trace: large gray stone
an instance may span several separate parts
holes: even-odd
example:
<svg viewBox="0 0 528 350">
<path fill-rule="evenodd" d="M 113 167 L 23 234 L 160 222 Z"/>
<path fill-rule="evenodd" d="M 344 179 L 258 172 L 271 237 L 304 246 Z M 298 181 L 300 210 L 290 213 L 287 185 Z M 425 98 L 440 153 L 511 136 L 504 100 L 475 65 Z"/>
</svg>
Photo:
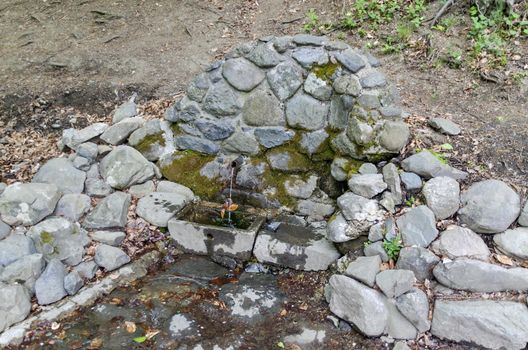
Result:
<svg viewBox="0 0 528 350">
<path fill-rule="evenodd" d="M 144 118 L 138 117 L 134 117 L 125 119 L 109 127 L 100 137 L 100 139 L 110 144 L 115 145 L 123 143 L 133 132 L 145 124 Z"/>
<path fill-rule="evenodd" d="M 496 265 L 480 261 L 463 258 L 456 259 L 456 260 L 437 264 L 433 271 L 435 278 L 442 284 L 452 289 L 472 291 L 473 292 L 495 292 L 513 290 L 511 291 L 528 289 L 528 269 L 518 267 L 509 269 Z"/>
<path fill-rule="evenodd" d="M 390 270 L 385 270 L 377 274 L 375 279 L 378 286 L 385 295 L 389 298 L 394 298 L 399 296 L 407 292 L 412 288 L 414 283 L 416 280 L 413 272 L 409 270 L 389 269 Z"/>
<path fill-rule="evenodd" d="M 310 156 L 324 150 L 324 147 L 321 147 L 328 138 L 329 134 L 323 129 L 315 131 L 304 133 L 302 135 L 299 145 L 302 151 L 307 153 Z M 320 149 L 323 148 L 323 150 Z"/>
<path fill-rule="evenodd" d="M 427 279 L 432 280 L 432 269 L 439 263 L 440 259 L 428 250 L 421 247 L 405 247 L 401 249 L 396 265 L 396 268 L 401 269 L 410 270 L 414 272 L 416 278 L 421 281 Z"/>
<path fill-rule="evenodd" d="M 55 210 L 54 215 L 64 217 L 74 222 L 79 220 L 91 207 L 91 200 L 89 196 L 84 194 L 75 194 L 65 194 L 58 202 Z"/>
<path fill-rule="evenodd" d="M 32 293 L 34 293 L 35 282 L 41 274 L 45 266 L 45 262 L 42 254 L 33 254 L 22 257 L 4 268 L 6 269 L 0 272 L 0 281 L 8 283 L 13 283 L 17 282 L 22 284 Z"/>
<path fill-rule="evenodd" d="M 94 123 L 80 130 L 72 129 L 72 128 L 64 130 L 62 136 L 61 140 L 62 144 L 74 150 L 76 150 L 79 145 L 92 139 L 102 134 L 108 127 L 108 125 L 104 123 Z"/>
<path fill-rule="evenodd" d="M 369 230 L 368 239 L 372 242 L 380 241 L 384 239 L 389 240 L 393 240 L 397 236 L 396 231 L 396 227 L 394 219 L 391 216 L 383 221 L 379 222 L 371 227 Z"/>
<path fill-rule="evenodd" d="M 242 119 L 247 125 L 254 126 L 279 126 L 285 124 L 285 116 L 278 100 L 269 89 L 258 89 L 248 97 L 242 108 Z"/>
<path fill-rule="evenodd" d="M 356 238 L 363 234 L 362 230 L 357 230 L 354 224 L 347 221 L 341 212 L 338 212 L 331 217 L 328 222 L 327 229 L 327 238 L 332 241 L 338 243 L 346 242 Z"/>
<path fill-rule="evenodd" d="M 422 247 L 427 247 L 438 235 L 438 231 L 436 227 L 436 221 L 433 212 L 426 206 L 422 205 L 411 209 L 397 219 L 397 225 L 402 236 L 403 242 L 406 246 L 415 245 Z"/>
<path fill-rule="evenodd" d="M 461 194 L 461 208 L 458 213 L 461 223 L 465 224 L 474 231 L 478 233 L 496 233 L 504 231 L 516 220 L 519 215 L 521 207 L 519 195 L 510 187 L 504 182 L 497 180 L 485 180 L 472 185 L 465 191 Z"/>
<path fill-rule="evenodd" d="M 132 99 L 123 103 L 113 111 L 112 123 L 115 124 L 127 119 L 134 117 L 137 115 L 137 107 L 134 101 L 135 98 L 132 98 Z"/>
<path fill-rule="evenodd" d="M 280 63 L 281 59 L 281 55 L 278 54 L 273 47 L 273 43 L 262 43 L 256 45 L 250 52 L 246 57 L 249 60 L 259 67 L 268 68 L 273 67 Z"/>
<path fill-rule="evenodd" d="M 450 301 L 437 300 L 434 306 L 431 333 L 437 337 L 458 342 L 469 342 L 481 347 L 493 349 L 524 349 L 528 341 L 528 309 L 525 304 L 508 301 L 475 300 Z"/>
<path fill-rule="evenodd" d="M 508 255 L 521 259 L 528 259 L 528 228 L 521 227 L 513 229 L 507 230 L 503 233 L 494 235 L 494 242 L 499 250 L 503 252 Z"/>
<path fill-rule="evenodd" d="M 424 150 L 409 157 L 402 161 L 401 165 L 405 171 L 415 173 L 427 179 L 439 176 L 447 176 L 458 180 L 467 178 L 467 173 L 454 168 L 453 168 L 439 159 L 428 150 Z"/>
<path fill-rule="evenodd" d="M 528 201 L 526 201 L 522 211 L 519 217 L 518 222 L 519 225 L 528 227 Z"/>
<path fill-rule="evenodd" d="M 321 46 L 327 43 L 327 38 L 323 36 L 316 36 L 308 34 L 296 34 L 292 39 L 294 43 L 298 44 L 299 45 L 306 45 Z"/>
<path fill-rule="evenodd" d="M 31 254 L 36 253 L 35 247 L 33 241 L 28 237 L 21 234 L 13 233 L 9 235 L 9 236 L 2 240 L 0 240 L 0 266 L 5 266 L 9 265 L 14 262 L 23 257 Z"/>
<path fill-rule="evenodd" d="M 71 266 L 79 264 L 82 260 L 84 248 L 89 242 L 86 232 L 82 229 L 78 223 L 73 223 L 64 218 L 58 217 L 53 217 L 45 220 L 29 229 L 27 234 L 33 241 L 38 252 L 44 255 L 45 259 L 49 261 L 53 259 L 57 259 Z"/>
<path fill-rule="evenodd" d="M 254 134 L 259 143 L 266 148 L 271 148 L 279 146 L 291 140 L 295 136 L 295 132 L 286 128 L 282 127 L 271 127 L 269 128 L 259 128 L 255 129 Z"/>
<path fill-rule="evenodd" d="M 387 262 L 389 261 L 389 257 L 387 253 L 384 248 L 383 243 L 382 241 L 378 241 L 366 245 L 364 248 L 364 255 L 367 256 L 379 256 L 383 262 Z"/>
<path fill-rule="evenodd" d="M 79 157 L 83 157 L 87 159 L 91 162 L 95 161 L 98 155 L 98 145 L 92 142 L 88 142 L 81 144 L 77 149 L 77 154 Z"/>
<path fill-rule="evenodd" d="M 35 292 L 39 305 L 48 305 L 60 300 L 68 294 L 64 288 L 64 278 L 66 274 L 66 269 L 59 259 L 51 259 L 43 272 L 37 280 L 35 284 Z"/>
<path fill-rule="evenodd" d="M 179 193 L 161 192 L 153 192 L 142 198 L 138 201 L 136 209 L 136 214 L 148 222 L 159 227 L 167 227 L 169 219 L 170 219 L 176 214 L 188 203 L 195 197 Z"/>
<path fill-rule="evenodd" d="M 420 191 L 422 187 L 422 181 L 420 177 L 416 174 L 409 172 L 402 172 L 400 175 L 401 181 L 404 187 L 408 193 L 415 193 Z"/>
<path fill-rule="evenodd" d="M 101 200 L 97 206 L 86 217 L 83 223 L 83 227 L 94 229 L 101 229 L 119 227 L 125 227 L 127 220 L 128 208 L 130 204 L 131 198 L 130 194 L 119 192 L 115 192 Z"/>
<path fill-rule="evenodd" d="M 116 247 L 111 246 L 102 244 L 97 246 L 94 259 L 97 264 L 102 267 L 107 271 L 112 271 L 131 261 L 130 260 L 130 257 L 122 250 Z"/>
<path fill-rule="evenodd" d="M 304 156 L 297 152 L 293 151 L 284 151 L 278 150 L 276 151 L 268 152 L 266 156 L 268 162 L 272 169 L 279 170 L 285 172 L 306 172 L 309 168 L 310 165 L 307 160 Z"/>
<path fill-rule="evenodd" d="M 30 296 L 25 287 L 19 284 L 12 284 L 8 285 L 4 284 L 0 284 L 0 332 L 12 325 L 25 319 L 29 315 L 31 308 Z"/>
<path fill-rule="evenodd" d="M 371 198 L 382 192 L 387 188 L 387 184 L 383 180 L 383 174 L 357 174 L 351 176 L 348 181 L 348 185 L 351 191 L 356 194 L 367 198 Z"/>
<path fill-rule="evenodd" d="M 297 175 L 292 175 L 291 177 L 284 181 L 284 187 L 288 195 L 292 196 L 296 198 L 306 199 L 310 197 L 313 193 L 317 185 L 318 177 L 314 175 L 309 176 L 308 178 L 304 179 Z"/>
<path fill-rule="evenodd" d="M 396 306 L 401 313 L 413 324 L 420 333 L 426 332 L 430 329 L 429 312 L 429 301 L 425 292 L 417 288 L 413 288 L 408 292 L 396 298 Z"/>
<path fill-rule="evenodd" d="M 393 299 L 389 299 L 385 301 L 389 312 L 389 317 L 385 332 L 390 338 L 397 339 L 415 339 L 417 335 L 417 331 L 410 321 L 401 314 L 397 308 Z"/>
<path fill-rule="evenodd" d="M 333 200 L 327 196 L 324 192 L 320 191 L 314 191 L 314 194 L 308 199 L 299 200 L 296 209 L 296 214 L 307 216 L 312 219 L 320 221 L 329 216 L 333 214 L 335 210 L 335 204 Z"/>
<path fill-rule="evenodd" d="M 304 85 L 304 91 L 312 96 L 318 100 L 327 101 L 331 98 L 333 90 L 331 86 L 324 80 L 317 77 L 314 73 L 310 73 L 306 79 Z"/>
<path fill-rule="evenodd" d="M 317 130 L 325 127 L 326 125 L 329 108 L 328 104 L 317 100 L 310 96 L 303 93 L 299 93 L 286 102 L 286 118 L 288 123 L 291 127 L 309 130 Z"/>
<path fill-rule="evenodd" d="M 439 238 L 431 244 L 431 250 L 441 256 L 445 256 L 451 259 L 454 259 L 460 257 L 465 257 L 487 261 L 491 254 L 489 248 L 481 237 L 469 229 L 457 226 L 451 226 L 441 233 Z"/>
<path fill-rule="evenodd" d="M 11 231 L 11 227 L 5 223 L 1 220 L 0 221 L 0 240 L 1 240 L 8 236 Z"/>
<path fill-rule="evenodd" d="M 460 134 L 461 130 L 459 126 L 453 122 L 449 120 L 441 118 L 433 118 L 429 120 L 429 125 L 440 132 L 445 134 L 454 136 Z"/>
<path fill-rule="evenodd" d="M 160 181 L 157 186 L 157 192 L 161 192 L 174 193 L 179 194 L 189 199 L 189 200 L 194 198 L 194 194 L 191 189 L 187 187 L 177 183 L 169 181 Z"/>
<path fill-rule="evenodd" d="M 303 83 L 303 78 L 301 69 L 291 62 L 283 62 L 278 65 L 267 73 L 267 79 L 271 89 L 277 98 L 281 101 L 283 101 L 294 95 L 295 93 Z"/>
<path fill-rule="evenodd" d="M 315 65 L 322 65 L 327 64 L 329 60 L 328 55 L 323 48 L 319 47 L 302 47 L 304 48 L 299 48 L 293 51 L 292 56 L 299 64 L 305 68 L 309 68 Z"/>
<path fill-rule="evenodd" d="M 379 135 L 379 144 L 390 152 L 394 153 L 398 152 L 406 145 L 408 141 L 410 136 L 410 132 L 409 128 L 405 122 L 401 121 L 385 121 L 382 129 Z"/>
<path fill-rule="evenodd" d="M 80 264 L 74 267 L 74 271 L 78 272 L 78 273 L 82 278 L 87 279 L 92 279 L 95 275 L 98 269 L 98 265 L 92 260 L 88 261 L 82 262 Z"/>
<path fill-rule="evenodd" d="M 207 139 L 215 141 L 224 139 L 230 136 L 235 130 L 233 123 L 228 119 L 220 119 L 216 120 L 208 119 L 199 119 L 194 122 L 194 124 Z"/>
<path fill-rule="evenodd" d="M 100 166 L 100 173 L 107 183 L 114 188 L 121 189 L 140 183 L 142 183 L 152 178 L 155 174 L 153 164 L 148 161 L 140 152 L 129 146 L 118 146 L 102 159 Z"/>
<path fill-rule="evenodd" d="M 433 212 L 437 220 L 447 219 L 456 213 L 460 204 L 460 187 L 457 181 L 449 177 L 440 176 L 429 180 L 425 184 L 422 191 L 426 200 L 427 205 Z"/>
<path fill-rule="evenodd" d="M 86 173 L 75 168 L 72 163 L 66 158 L 55 158 L 50 160 L 43 165 L 32 179 L 32 183 L 43 183 L 54 184 L 63 193 L 79 193 L 83 192 L 84 186 L 84 182 L 86 178 Z"/>
<path fill-rule="evenodd" d="M 255 88 L 265 77 L 265 73 L 252 63 L 243 58 L 228 59 L 224 64 L 222 73 L 225 79 L 234 87 L 238 90 L 247 92 Z"/>
<path fill-rule="evenodd" d="M 371 287 L 374 287 L 376 276 L 379 272 L 381 267 L 382 260 L 377 254 L 376 256 L 360 257 L 350 263 L 346 269 L 345 275 L 352 277 L 365 284 Z"/>
<path fill-rule="evenodd" d="M 220 148 L 217 144 L 205 138 L 186 135 L 183 135 L 174 137 L 174 144 L 177 149 L 184 150 L 190 150 L 205 154 L 213 155 L 219 153 Z"/>
<path fill-rule="evenodd" d="M 336 92 L 340 94 L 345 94 L 350 95 L 356 97 L 360 95 L 361 89 L 361 85 L 358 78 L 354 75 L 347 74 L 339 77 L 334 81 L 333 86 Z"/>
<path fill-rule="evenodd" d="M 28 183 L 16 183 L 7 187 L 0 197 L 0 214 L 4 222 L 10 225 L 34 225 L 53 212 L 58 201 L 61 195 L 57 186 L 52 184 Z"/>
<path fill-rule="evenodd" d="M 341 211 L 345 219 L 351 223 L 352 227 L 348 233 L 353 239 L 362 234 L 366 234 L 372 225 L 383 218 L 383 213 L 378 204 L 375 200 L 370 200 L 350 192 L 349 191 L 337 198 L 337 204 Z"/>
<path fill-rule="evenodd" d="M 352 49 L 348 49 L 335 55 L 336 59 L 342 64 L 349 70 L 354 73 L 358 72 L 361 68 L 365 67 L 366 63 L 363 57 L 359 53 Z"/>
<path fill-rule="evenodd" d="M 82 278 L 78 272 L 77 271 L 73 271 L 69 273 L 64 277 L 64 288 L 68 295 L 75 295 L 80 289 L 83 285 L 84 283 Z"/>
<path fill-rule="evenodd" d="M 126 237 L 125 233 L 121 231 L 96 231 L 89 234 L 90 238 L 95 241 L 105 244 L 113 246 L 120 246 L 123 241 Z"/>
<path fill-rule="evenodd" d="M 361 86 L 365 88 L 372 88 L 381 87 L 385 86 L 387 82 L 385 77 L 384 74 L 379 71 L 372 69 L 368 70 L 365 70 L 361 72 Z"/>
<path fill-rule="evenodd" d="M 398 170 L 396 166 L 392 163 L 389 163 L 382 168 L 383 179 L 387 186 L 396 205 L 402 204 L 403 196 L 401 186 L 401 182 Z M 360 170 L 361 172 L 361 167 Z"/>
<path fill-rule="evenodd" d="M 203 103 L 203 109 L 211 114 L 219 116 L 230 116 L 238 113 L 242 107 L 242 101 L 238 92 L 237 92 L 224 81 L 222 80 L 212 85 L 205 96 Z"/>
<path fill-rule="evenodd" d="M 298 270 L 311 271 L 315 271 L 326 270 L 330 264 L 334 262 L 340 255 L 331 242 L 327 240 L 322 232 L 299 226 L 285 224 L 281 224 L 276 232 L 266 231 L 261 231 L 257 237 L 253 251 L 253 253 L 260 263 L 268 263 L 291 268 Z"/>
<path fill-rule="evenodd" d="M 88 178 L 85 182 L 85 194 L 91 197 L 100 198 L 105 197 L 114 192 L 113 188 L 104 180 L 99 178 Z"/>
<path fill-rule="evenodd" d="M 189 98 L 190 99 L 197 102 L 201 102 L 202 101 L 210 86 L 210 82 L 206 73 L 203 73 L 196 76 L 191 82 L 188 86 L 186 91 Z"/>
<path fill-rule="evenodd" d="M 254 135 L 248 132 L 236 131 L 232 136 L 222 142 L 222 149 L 228 152 L 237 154 L 254 155 L 258 154 L 260 149 L 259 144 L 256 139 Z"/>
<path fill-rule="evenodd" d="M 362 333 L 368 336 L 379 336 L 384 333 L 388 323 L 389 315 L 389 311 L 386 304 L 386 299 L 381 293 L 358 282 L 351 278 L 341 275 L 332 275 L 330 279 L 325 291 L 325 295 L 331 311 L 339 317 L 354 324 Z"/>
<path fill-rule="evenodd" d="M 128 144 L 131 146 L 141 150 L 141 154 L 146 158 L 153 161 L 158 160 L 164 149 L 167 137 L 163 129 L 168 129 L 168 123 L 158 119 L 152 119 L 147 121 L 144 125 L 133 132 L 128 139 Z"/>
<path fill-rule="evenodd" d="M 153 181 L 150 180 L 141 184 L 131 186 L 128 191 L 132 196 L 137 198 L 141 198 L 155 191 L 156 187 Z"/>
</svg>

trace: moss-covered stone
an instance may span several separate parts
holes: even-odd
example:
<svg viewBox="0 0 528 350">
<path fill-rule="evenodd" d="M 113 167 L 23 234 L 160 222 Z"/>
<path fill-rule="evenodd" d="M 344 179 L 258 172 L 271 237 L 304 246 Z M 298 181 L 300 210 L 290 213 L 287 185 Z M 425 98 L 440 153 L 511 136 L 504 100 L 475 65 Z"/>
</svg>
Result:
<svg viewBox="0 0 528 350">
<path fill-rule="evenodd" d="M 40 238 L 42 242 L 42 243 L 46 244 L 50 244 L 52 243 L 54 239 L 52 235 L 48 232 L 46 231 L 42 231 L 40 234 Z"/>
<path fill-rule="evenodd" d="M 311 71 L 320 79 L 325 81 L 329 83 L 331 83 L 331 78 L 335 73 L 337 69 L 342 66 L 338 63 L 333 63 L 329 62 L 329 63 L 322 65 L 315 65 L 312 69 Z"/>
<path fill-rule="evenodd" d="M 184 134 L 183 130 L 181 128 L 178 123 L 172 123 L 170 127 L 174 135 L 175 136 L 179 135 Z"/>
<path fill-rule="evenodd" d="M 214 156 L 210 156 L 187 150 L 188 151 L 178 151 L 174 153 L 170 162 L 164 162 L 164 164 L 160 164 L 160 169 L 164 177 L 171 181 L 173 181 L 188 187 L 197 195 L 204 199 L 210 200 L 214 200 L 219 196 L 225 184 L 219 179 L 211 179 L 200 174 L 200 170 L 208 163 L 214 160 Z"/>
<path fill-rule="evenodd" d="M 141 153 L 145 155 L 151 152 L 152 152 L 155 147 L 164 147 L 166 144 L 165 138 L 163 136 L 163 132 L 159 132 L 159 133 L 152 134 L 147 136 L 138 144 L 134 147 Z"/>
</svg>

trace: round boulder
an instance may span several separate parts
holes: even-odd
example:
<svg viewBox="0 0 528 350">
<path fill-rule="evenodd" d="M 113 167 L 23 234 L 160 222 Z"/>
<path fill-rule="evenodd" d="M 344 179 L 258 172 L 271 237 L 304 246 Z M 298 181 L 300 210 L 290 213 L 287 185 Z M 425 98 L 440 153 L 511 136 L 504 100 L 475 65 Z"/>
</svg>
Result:
<svg viewBox="0 0 528 350">
<path fill-rule="evenodd" d="M 486 180 L 474 184 L 461 194 L 461 208 L 458 213 L 461 222 L 477 233 L 498 233 L 504 231 L 516 220 L 520 213 L 521 208 L 520 197 L 515 191 L 504 182 L 497 180 Z"/>
</svg>

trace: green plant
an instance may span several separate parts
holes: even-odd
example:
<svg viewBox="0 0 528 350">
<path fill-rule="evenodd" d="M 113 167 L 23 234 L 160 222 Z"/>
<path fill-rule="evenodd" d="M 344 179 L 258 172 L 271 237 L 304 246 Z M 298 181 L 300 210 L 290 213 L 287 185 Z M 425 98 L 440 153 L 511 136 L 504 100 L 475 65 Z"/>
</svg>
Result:
<svg viewBox="0 0 528 350">
<path fill-rule="evenodd" d="M 407 201 L 406 199 L 405 205 L 409 207 L 411 207 L 415 204 L 416 200 L 414 196 L 411 196 Z"/>
<path fill-rule="evenodd" d="M 303 29 L 307 32 L 309 32 L 317 28 L 319 21 L 318 16 L 315 10 L 316 9 L 311 8 L 306 14 L 308 20 L 304 25 Z"/>
<path fill-rule="evenodd" d="M 432 26 L 432 29 L 435 30 L 442 32 L 446 32 L 455 25 L 459 21 L 457 21 L 456 17 L 452 16 L 448 17 L 445 17 L 440 20 L 436 25 Z"/>
<path fill-rule="evenodd" d="M 413 1 L 409 2 L 409 4 L 406 8 L 406 16 L 407 18 L 414 27 L 415 29 L 420 27 L 424 19 L 423 14 L 425 10 L 426 6 L 425 5 L 425 0 L 415 0 L 417 1 Z"/>
<path fill-rule="evenodd" d="M 385 251 L 391 260 L 396 261 L 398 258 L 400 251 L 403 246 L 402 239 L 401 241 L 401 237 L 399 234 L 394 237 L 393 238 L 388 240 L 386 238 L 383 242 L 383 247 Z"/>
<path fill-rule="evenodd" d="M 367 241 L 363 243 L 364 248 L 366 248 L 372 244 L 372 242 L 371 241 Z"/>
<path fill-rule="evenodd" d="M 413 29 L 408 23 L 399 23 L 396 29 L 398 37 L 401 41 L 407 42 L 411 36 Z"/>
<path fill-rule="evenodd" d="M 508 50 L 507 45 L 509 39 L 515 38 L 523 36 L 528 36 L 528 21 L 522 20 L 520 15 L 514 12 L 505 13 L 504 9 L 500 7 L 497 8 L 488 15 L 481 14 L 476 6 L 470 8 L 471 27 L 468 34 L 472 44 L 472 56 L 477 59 L 483 56 L 491 56 L 491 64 L 505 65 L 507 61 Z"/>
<path fill-rule="evenodd" d="M 451 68 L 455 69 L 459 69 L 461 66 L 463 61 L 462 58 L 462 51 L 458 49 L 454 48 L 449 48 L 447 52 L 447 57 L 445 61 L 446 64 Z"/>
</svg>

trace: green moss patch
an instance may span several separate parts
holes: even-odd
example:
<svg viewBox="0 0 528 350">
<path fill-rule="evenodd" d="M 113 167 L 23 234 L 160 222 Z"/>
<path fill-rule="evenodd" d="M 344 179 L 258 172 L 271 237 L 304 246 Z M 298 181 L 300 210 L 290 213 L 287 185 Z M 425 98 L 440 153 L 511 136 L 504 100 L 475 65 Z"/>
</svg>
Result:
<svg viewBox="0 0 528 350">
<path fill-rule="evenodd" d="M 188 187 L 197 195 L 206 200 L 213 200 L 219 195 L 225 185 L 219 179 L 210 179 L 200 174 L 200 170 L 208 163 L 214 160 L 214 156 L 205 155 L 188 150 L 175 152 L 170 163 L 160 166 L 160 170 L 165 178 Z"/>
<path fill-rule="evenodd" d="M 42 243 L 46 244 L 50 244 L 52 243 L 54 239 L 52 235 L 48 232 L 46 231 L 42 231 L 40 234 L 40 238 L 42 242 Z"/>
<path fill-rule="evenodd" d="M 151 152 L 152 147 L 154 147 L 157 145 L 162 147 L 165 146 L 166 142 L 164 137 L 163 136 L 163 132 L 159 132 L 159 133 L 152 134 L 147 136 L 138 144 L 135 147 L 140 153 L 145 154 Z"/>
<path fill-rule="evenodd" d="M 331 78 L 339 67 L 342 66 L 338 63 L 330 63 L 332 62 L 322 65 L 318 65 L 314 66 L 311 70 L 318 78 L 325 81 L 331 85 Z"/>
</svg>

